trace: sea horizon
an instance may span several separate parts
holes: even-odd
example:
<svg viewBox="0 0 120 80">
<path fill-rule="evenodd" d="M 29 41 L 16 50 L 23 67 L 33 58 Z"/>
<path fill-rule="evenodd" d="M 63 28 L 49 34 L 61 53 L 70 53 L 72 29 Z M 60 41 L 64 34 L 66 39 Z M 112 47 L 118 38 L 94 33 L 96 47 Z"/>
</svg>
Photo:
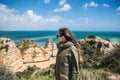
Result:
<svg viewBox="0 0 120 80">
<path fill-rule="evenodd" d="M 102 30 L 70 30 L 73 31 L 77 31 L 81 32 L 79 31 L 84 32 L 82 31 L 91 32 L 120 32 L 118 29 L 118 31 L 116 30 L 111 31 L 107 30 L 108 31 Z M 0 30 L 0 32 L 6 31 L 7 32 L 14 31 L 18 32 L 16 31 L 21 31 L 21 32 L 25 31 L 29 32 L 30 31 L 59 31 L 57 30 Z"/>
<path fill-rule="evenodd" d="M 44 46 L 48 38 L 52 38 L 52 40 L 56 43 L 58 43 L 56 36 L 58 32 L 57 30 L 51 30 L 53 31 L 49 30 L 40 30 L 38 31 L 0 31 L 0 37 L 7 37 L 14 41 L 16 45 L 20 43 L 19 42 L 24 38 L 27 38 L 35 41 L 35 43 L 36 41 L 38 45 L 43 46 Z M 118 31 L 75 31 L 73 30 L 72 32 L 75 37 L 76 40 L 78 41 L 82 39 L 83 39 L 89 35 L 94 35 L 99 37 L 103 39 L 108 39 L 114 44 L 120 44 L 120 32 Z"/>
</svg>

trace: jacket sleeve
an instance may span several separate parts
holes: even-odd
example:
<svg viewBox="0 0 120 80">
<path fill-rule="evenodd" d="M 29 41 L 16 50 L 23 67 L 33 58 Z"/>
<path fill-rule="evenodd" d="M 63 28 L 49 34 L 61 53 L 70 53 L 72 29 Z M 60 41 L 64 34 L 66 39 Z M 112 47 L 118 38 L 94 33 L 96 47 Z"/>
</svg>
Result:
<svg viewBox="0 0 120 80">
<path fill-rule="evenodd" d="M 60 72 L 60 80 L 69 80 L 69 61 L 68 63 L 69 59 L 68 61 L 68 55 L 64 55 L 63 57 L 60 65 L 61 65 L 61 69 L 62 69 Z"/>
<path fill-rule="evenodd" d="M 71 49 L 68 53 L 67 51 L 66 54 L 62 56 L 61 62 L 60 63 L 61 66 L 60 69 L 61 67 L 60 71 L 61 69 L 59 76 L 60 74 L 60 80 L 78 80 L 79 74 L 79 70 L 78 66 L 79 68 L 78 63 L 78 56 L 76 52 L 77 51 L 71 51 Z"/>
<path fill-rule="evenodd" d="M 71 56 L 72 64 L 72 78 L 71 76 L 72 79 L 70 80 L 79 80 L 79 68 L 78 57 L 78 53 L 76 51 L 72 50 L 72 58 Z"/>
</svg>

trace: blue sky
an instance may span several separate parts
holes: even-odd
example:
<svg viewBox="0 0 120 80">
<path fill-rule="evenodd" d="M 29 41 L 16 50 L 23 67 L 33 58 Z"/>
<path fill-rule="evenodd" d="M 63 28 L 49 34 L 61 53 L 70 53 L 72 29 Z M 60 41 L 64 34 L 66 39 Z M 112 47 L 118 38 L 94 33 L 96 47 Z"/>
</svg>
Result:
<svg viewBox="0 0 120 80">
<path fill-rule="evenodd" d="M 57 30 L 61 27 L 67 27 L 71 29 L 71 30 L 84 31 L 120 31 L 120 0 L 0 0 L 0 31 L 9 31 L 34 30 Z"/>
</svg>

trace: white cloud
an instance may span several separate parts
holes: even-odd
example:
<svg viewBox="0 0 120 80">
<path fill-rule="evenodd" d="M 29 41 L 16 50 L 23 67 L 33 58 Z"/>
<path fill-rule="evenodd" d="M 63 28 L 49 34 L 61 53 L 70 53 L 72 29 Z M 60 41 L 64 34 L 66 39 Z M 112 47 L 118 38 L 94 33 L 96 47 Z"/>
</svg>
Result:
<svg viewBox="0 0 120 80">
<path fill-rule="evenodd" d="M 60 0 L 58 4 L 59 4 L 59 7 L 54 10 L 54 12 L 62 12 L 65 11 L 63 12 L 68 11 L 72 8 L 71 5 L 66 3 L 67 0 Z"/>
<path fill-rule="evenodd" d="M 88 7 L 88 3 L 85 3 L 83 7 L 85 8 L 83 9 L 87 9 Z"/>
<path fill-rule="evenodd" d="M 93 1 L 90 1 L 92 2 L 88 5 L 92 7 L 97 7 L 99 5 Z"/>
<path fill-rule="evenodd" d="M 120 11 L 120 6 L 115 10 Z"/>
<path fill-rule="evenodd" d="M 99 5 L 93 1 L 89 2 L 91 3 L 85 3 L 83 6 L 84 9 L 87 9 L 89 7 L 97 7 Z"/>
<path fill-rule="evenodd" d="M 68 11 L 72 8 L 69 4 L 68 4 L 63 4 L 65 5 L 61 8 L 57 8 L 53 11 L 57 12 Z"/>
<path fill-rule="evenodd" d="M 120 15 L 120 6 L 116 9 L 117 13 L 116 13 L 119 17 Z"/>
<path fill-rule="evenodd" d="M 44 0 L 45 3 L 50 3 L 50 0 Z"/>
<path fill-rule="evenodd" d="M 59 3 L 60 6 L 64 5 L 66 2 L 66 0 L 60 0 Z"/>
<path fill-rule="evenodd" d="M 42 16 L 40 16 L 36 14 L 35 14 L 33 10 L 28 10 L 24 13 L 20 15 L 21 14 L 17 14 L 13 13 L 16 11 L 13 9 L 9 9 L 6 5 L 2 4 L 0 4 L 0 30 L 53 30 L 53 29 L 55 30 L 59 28 L 60 27 L 64 26 L 64 24 L 64 23 L 68 25 L 69 25 L 73 22 L 70 20 L 66 20 L 59 16 L 54 16 L 46 18 Z M 63 24 L 61 24 L 62 22 Z"/>
<path fill-rule="evenodd" d="M 88 24 L 92 22 L 92 20 L 87 18 L 88 17 L 81 17 L 77 19 L 82 23 Z"/>
<path fill-rule="evenodd" d="M 109 5 L 104 3 L 103 5 L 102 3 L 103 6 L 109 8 L 107 7 L 111 7 Z"/>
<path fill-rule="evenodd" d="M 13 9 L 7 9 L 7 6 L 3 4 L 0 3 L 0 12 L 4 14 L 8 14 L 9 12 L 9 14 L 13 12 L 15 12 L 15 10 Z"/>
</svg>

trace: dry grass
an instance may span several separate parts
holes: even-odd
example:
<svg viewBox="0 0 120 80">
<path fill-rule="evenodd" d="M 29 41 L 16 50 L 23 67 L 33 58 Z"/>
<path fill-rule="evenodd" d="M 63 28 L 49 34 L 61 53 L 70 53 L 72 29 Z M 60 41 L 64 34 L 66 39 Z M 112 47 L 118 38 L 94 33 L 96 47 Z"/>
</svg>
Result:
<svg viewBox="0 0 120 80">
<path fill-rule="evenodd" d="M 18 80 L 20 79 L 16 77 L 15 73 L 13 73 L 5 66 L 0 66 L 0 80 Z"/>
</svg>

